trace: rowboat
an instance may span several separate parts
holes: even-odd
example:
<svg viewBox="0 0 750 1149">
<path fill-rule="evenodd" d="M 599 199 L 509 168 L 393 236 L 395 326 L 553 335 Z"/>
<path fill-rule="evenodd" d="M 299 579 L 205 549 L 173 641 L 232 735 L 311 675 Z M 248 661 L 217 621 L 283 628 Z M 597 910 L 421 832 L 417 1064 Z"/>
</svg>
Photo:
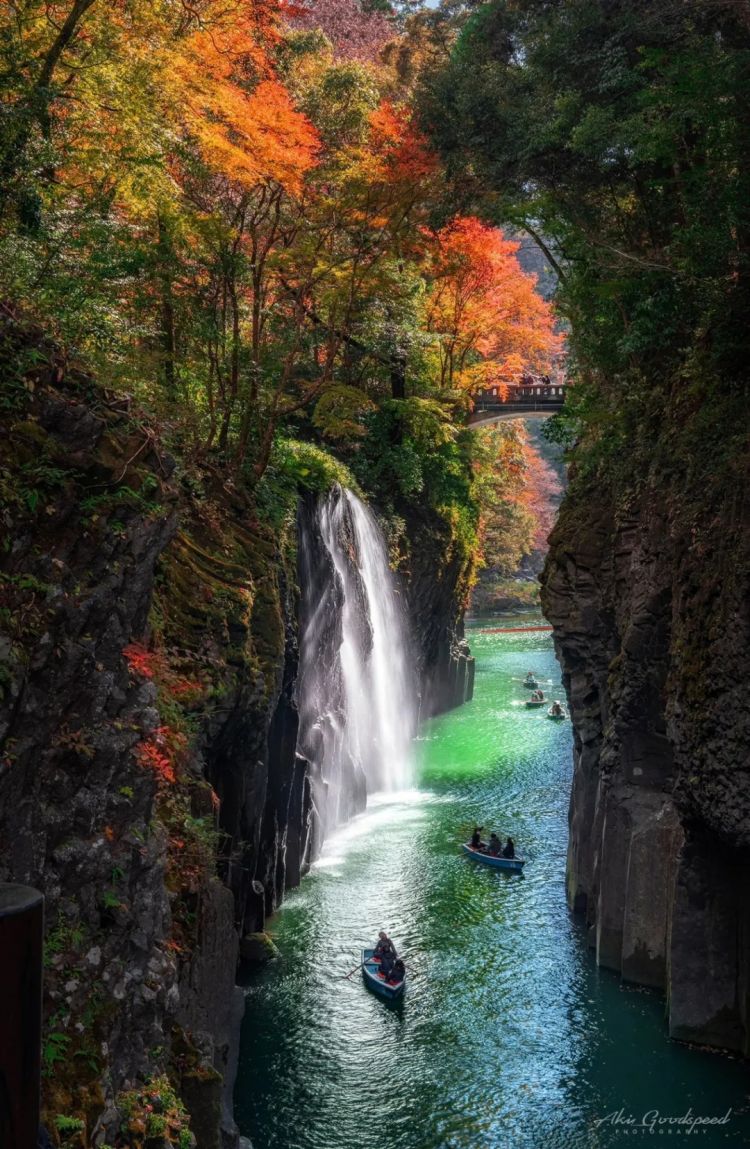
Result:
<svg viewBox="0 0 750 1149">
<path fill-rule="evenodd" d="M 538 708 L 542 707 L 546 705 L 546 700 L 527 700 L 525 704 L 526 708 Z"/>
<path fill-rule="evenodd" d="M 395 983 L 388 982 L 380 971 L 380 959 L 374 956 L 375 952 L 372 948 L 362 950 L 362 967 L 365 984 L 376 993 L 387 1000 L 396 1000 L 403 995 L 405 987 L 405 979 Z"/>
<path fill-rule="evenodd" d="M 528 689 L 537 689 L 539 685 L 538 681 L 535 679 L 523 679 L 523 686 Z"/>
<path fill-rule="evenodd" d="M 495 868 L 504 870 L 513 873 L 521 873 L 526 860 L 516 857 L 512 859 L 504 857 L 500 855 L 493 855 L 481 850 L 477 849 L 466 843 L 462 847 L 465 853 L 477 861 Z"/>
<path fill-rule="evenodd" d="M 554 721 L 561 721 L 567 719 L 568 717 L 567 713 L 564 710 L 560 713 L 553 713 L 551 709 L 547 713 L 548 718 Z"/>
</svg>

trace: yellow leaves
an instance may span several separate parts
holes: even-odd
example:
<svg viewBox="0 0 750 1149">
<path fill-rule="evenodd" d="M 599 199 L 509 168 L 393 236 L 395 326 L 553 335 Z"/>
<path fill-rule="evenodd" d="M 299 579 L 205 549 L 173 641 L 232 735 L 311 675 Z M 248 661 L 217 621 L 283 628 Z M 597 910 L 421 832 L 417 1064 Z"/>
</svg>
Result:
<svg viewBox="0 0 750 1149">
<path fill-rule="evenodd" d="M 261 81 L 249 95 L 230 85 L 220 85 L 203 104 L 197 115 L 194 109 L 187 112 L 186 119 L 200 145 L 204 160 L 220 174 L 236 181 L 248 190 L 267 180 L 276 181 L 292 194 L 299 193 L 305 175 L 316 162 L 318 139 L 315 130 L 306 118 L 294 108 L 286 90 L 276 80 Z"/>
</svg>

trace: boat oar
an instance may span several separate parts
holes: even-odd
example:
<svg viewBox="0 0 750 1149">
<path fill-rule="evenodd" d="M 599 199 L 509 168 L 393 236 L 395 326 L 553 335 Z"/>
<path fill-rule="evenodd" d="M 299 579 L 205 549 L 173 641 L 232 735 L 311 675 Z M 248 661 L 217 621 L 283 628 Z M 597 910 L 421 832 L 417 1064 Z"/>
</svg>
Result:
<svg viewBox="0 0 750 1149">
<path fill-rule="evenodd" d="M 361 962 L 345 975 L 341 975 L 343 979 L 348 979 L 358 970 L 362 968 L 367 963 L 366 962 Z M 372 959 L 367 959 L 368 960 Z"/>
</svg>

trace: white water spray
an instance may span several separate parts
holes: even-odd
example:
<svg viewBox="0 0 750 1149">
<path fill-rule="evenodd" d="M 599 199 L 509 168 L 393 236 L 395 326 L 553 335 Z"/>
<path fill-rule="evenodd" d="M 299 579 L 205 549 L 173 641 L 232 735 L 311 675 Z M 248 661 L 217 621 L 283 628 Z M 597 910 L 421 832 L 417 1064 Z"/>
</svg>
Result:
<svg viewBox="0 0 750 1149">
<path fill-rule="evenodd" d="M 303 584 L 305 591 L 305 623 L 302 636 L 300 686 L 300 747 L 311 762 L 315 800 L 322 835 L 364 808 L 367 793 L 406 790 L 412 783 L 412 739 L 416 730 L 417 702 L 404 613 L 380 528 L 370 510 L 348 490 L 335 489 L 316 509 L 316 539 L 303 536 Z"/>
</svg>

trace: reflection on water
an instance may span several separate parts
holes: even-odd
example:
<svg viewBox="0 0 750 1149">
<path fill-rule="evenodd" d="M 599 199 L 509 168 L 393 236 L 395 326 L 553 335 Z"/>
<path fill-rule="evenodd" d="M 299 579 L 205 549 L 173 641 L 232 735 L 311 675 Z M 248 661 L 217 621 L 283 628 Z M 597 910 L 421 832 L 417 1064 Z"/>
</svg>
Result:
<svg viewBox="0 0 750 1149">
<path fill-rule="evenodd" d="M 473 635 L 477 669 L 475 701 L 424 726 L 416 747 L 422 770 L 418 790 L 373 797 L 367 811 L 331 838 L 311 873 L 270 924 L 283 958 L 250 981 L 236 1098 L 238 1122 L 257 1149 L 598 1149 L 634 1144 L 628 1126 L 604 1119 L 622 1109 L 622 1118 L 658 1109 L 663 1116 L 733 1112 L 729 1124 L 692 1135 L 686 1143 L 709 1147 L 750 1142 L 747 1070 L 737 1061 L 680 1047 L 667 1039 L 659 996 L 623 986 L 615 975 L 598 969 L 565 905 L 564 878 L 570 769 L 570 727 L 523 708 L 522 676 L 532 667 L 553 688 L 560 680 L 547 633 Z M 407 960 L 409 977 L 404 1005 L 390 1008 L 365 990 L 359 974 L 344 978 L 380 927 L 390 931 Z M 469 861 L 458 848 L 476 820 L 513 838 L 529 861 L 522 877 L 507 875 Z"/>
</svg>

